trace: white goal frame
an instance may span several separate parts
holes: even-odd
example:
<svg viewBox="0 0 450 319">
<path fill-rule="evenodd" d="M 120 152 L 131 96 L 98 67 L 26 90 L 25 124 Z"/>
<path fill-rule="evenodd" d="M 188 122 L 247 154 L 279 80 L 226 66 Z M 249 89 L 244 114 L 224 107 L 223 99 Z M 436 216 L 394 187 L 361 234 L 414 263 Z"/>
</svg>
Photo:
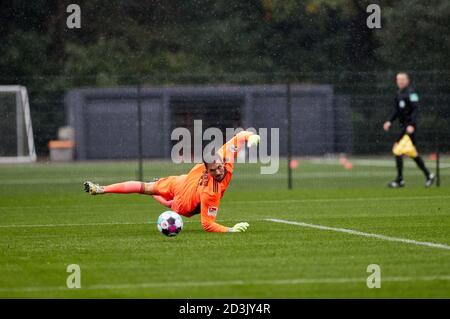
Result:
<svg viewBox="0 0 450 319">
<path fill-rule="evenodd" d="M 29 103 L 28 95 L 26 87 L 18 85 L 0 85 L 0 93 L 16 93 L 16 120 L 17 142 L 17 156 L 0 156 L 0 163 L 20 163 L 35 162 L 37 158 L 35 147 Z M 29 153 L 27 156 L 22 146 L 25 145 L 25 138 L 27 141 Z M 26 136 L 22 133 L 25 126 Z"/>
</svg>

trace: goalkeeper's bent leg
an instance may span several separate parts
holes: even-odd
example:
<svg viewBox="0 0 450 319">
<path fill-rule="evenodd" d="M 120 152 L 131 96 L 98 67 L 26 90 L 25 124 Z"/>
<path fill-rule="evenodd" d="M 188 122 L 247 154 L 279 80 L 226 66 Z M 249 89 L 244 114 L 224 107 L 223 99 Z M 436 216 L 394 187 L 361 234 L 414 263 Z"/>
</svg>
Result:
<svg viewBox="0 0 450 319">
<path fill-rule="evenodd" d="M 166 207 L 171 208 L 171 207 L 173 203 L 173 198 L 172 200 L 168 200 L 162 196 L 158 195 L 152 195 L 153 198 L 161 204 Z"/>
</svg>

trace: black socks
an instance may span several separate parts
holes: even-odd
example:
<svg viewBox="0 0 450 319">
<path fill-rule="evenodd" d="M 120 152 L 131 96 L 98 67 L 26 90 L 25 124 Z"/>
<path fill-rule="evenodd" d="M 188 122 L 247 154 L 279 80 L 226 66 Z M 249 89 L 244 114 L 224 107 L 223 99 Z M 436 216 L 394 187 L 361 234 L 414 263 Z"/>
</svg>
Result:
<svg viewBox="0 0 450 319">
<path fill-rule="evenodd" d="M 416 157 L 412 159 L 416 162 L 416 163 L 418 167 L 422 170 L 424 174 L 427 179 L 429 178 L 430 174 L 429 170 L 426 168 L 424 163 L 421 157 L 419 156 Z"/>
<path fill-rule="evenodd" d="M 397 179 L 398 181 L 403 180 L 403 161 L 402 156 L 397 156 L 395 157 L 396 161 L 397 175 Z"/>
</svg>

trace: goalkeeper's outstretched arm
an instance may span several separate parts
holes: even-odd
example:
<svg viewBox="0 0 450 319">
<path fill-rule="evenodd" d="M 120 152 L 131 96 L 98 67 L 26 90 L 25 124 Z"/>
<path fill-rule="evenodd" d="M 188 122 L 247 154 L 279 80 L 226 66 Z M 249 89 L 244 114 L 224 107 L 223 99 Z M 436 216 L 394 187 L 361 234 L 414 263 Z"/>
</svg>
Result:
<svg viewBox="0 0 450 319">
<path fill-rule="evenodd" d="M 245 232 L 249 226 L 249 224 L 245 222 L 236 224 L 232 227 L 228 227 L 220 224 L 216 222 L 216 218 L 220 202 L 220 196 L 211 194 L 205 192 L 201 196 L 201 223 L 204 230 L 208 232 Z"/>
<path fill-rule="evenodd" d="M 239 152 L 244 144 L 247 143 L 248 148 L 258 144 L 260 140 L 260 136 L 250 131 L 241 131 L 223 145 L 217 152 L 217 153 L 221 158 L 224 163 L 229 163 L 233 164 L 236 157 Z"/>
<path fill-rule="evenodd" d="M 217 192 L 210 192 L 206 191 L 201 194 L 201 222 L 204 230 L 210 232 L 245 232 L 249 226 L 249 224 L 245 222 L 239 223 L 231 227 L 224 226 L 216 222 L 216 218 L 221 198 L 221 194 Z M 235 159 L 239 151 L 246 142 L 248 147 L 256 146 L 260 142 L 260 137 L 252 132 L 248 131 L 242 131 L 237 134 L 219 149 L 217 153 L 221 160 L 221 162 L 225 164 L 226 170 L 229 170 L 231 175 Z M 227 177 L 222 174 L 220 181 Z M 205 162 L 206 167 L 208 168 L 207 162 Z M 231 178 L 230 174 L 227 178 Z M 213 179 L 216 178 L 213 174 Z"/>
</svg>

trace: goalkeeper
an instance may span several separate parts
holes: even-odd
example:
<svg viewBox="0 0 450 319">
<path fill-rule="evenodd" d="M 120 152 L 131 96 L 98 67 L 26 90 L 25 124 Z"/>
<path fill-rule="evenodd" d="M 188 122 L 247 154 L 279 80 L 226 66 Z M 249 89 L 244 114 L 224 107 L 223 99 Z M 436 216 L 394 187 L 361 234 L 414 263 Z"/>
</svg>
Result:
<svg viewBox="0 0 450 319">
<path fill-rule="evenodd" d="M 412 158 L 425 175 L 425 186 L 429 187 L 433 184 L 435 177 L 426 167 L 423 160 L 418 153 L 415 144 L 415 135 L 417 124 L 419 98 L 414 89 L 410 87 L 410 80 L 407 73 L 401 72 L 396 75 L 396 83 L 399 89 L 396 96 L 395 101 L 394 111 L 389 121 L 385 122 L 383 127 L 385 131 L 389 131 L 393 121 L 398 119 L 402 129 L 402 133 L 394 145 L 392 151 L 395 156 L 397 172 L 397 178 L 389 183 L 388 186 L 392 188 L 396 188 L 403 187 L 405 184 L 403 177 L 403 156 L 405 155 Z"/>
<path fill-rule="evenodd" d="M 137 193 L 151 195 L 160 203 L 183 216 L 190 217 L 200 213 L 201 224 L 206 232 L 245 232 L 250 225 L 245 222 L 239 223 L 232 227 L 227 227 L 215 222 L 221 200 L 232 178 L 234 162 L 238 152 L 245 143 L 250 147 L 259 143 L 260 136 L 248 131 L 243 131 L 237 134 L 224 145 L 219 150 L 211 160 L 194 166 L 187 175 L 171 176 L 147 183 L 136 181 L 131 181 L 104 186 L 88 182 L 84 183 L 85 191 L 93 195 L 112 193 L 124 194 Z"/>
</svg>

